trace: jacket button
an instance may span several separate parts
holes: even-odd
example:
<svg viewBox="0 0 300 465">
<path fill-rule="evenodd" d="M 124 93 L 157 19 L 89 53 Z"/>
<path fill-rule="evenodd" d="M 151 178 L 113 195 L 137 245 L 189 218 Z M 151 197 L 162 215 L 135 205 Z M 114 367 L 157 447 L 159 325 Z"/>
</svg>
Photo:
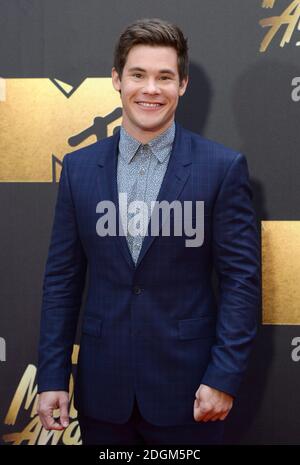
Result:
<svg viewBox="0 0 300 465">
<path fill-rule="evenodd" d="M 142 289 L 138 286 L 134 286 L 133 289 L 134 294 L 137 295 L 141 294 L 142 293 Z"/>
</svg>

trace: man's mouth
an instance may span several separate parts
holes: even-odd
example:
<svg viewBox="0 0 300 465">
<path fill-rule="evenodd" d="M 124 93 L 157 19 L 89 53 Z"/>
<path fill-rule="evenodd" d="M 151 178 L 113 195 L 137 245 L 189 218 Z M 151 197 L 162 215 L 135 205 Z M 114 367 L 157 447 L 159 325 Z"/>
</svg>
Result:
<svg viewBox="0 0 300 465">
<path fill-rule="evenodd" d="M 142 108 L 152 110 L 156 110 L 165 105 L 159 102 L 151 102 L 137 101 L 136 103 Z"/>
</svg>

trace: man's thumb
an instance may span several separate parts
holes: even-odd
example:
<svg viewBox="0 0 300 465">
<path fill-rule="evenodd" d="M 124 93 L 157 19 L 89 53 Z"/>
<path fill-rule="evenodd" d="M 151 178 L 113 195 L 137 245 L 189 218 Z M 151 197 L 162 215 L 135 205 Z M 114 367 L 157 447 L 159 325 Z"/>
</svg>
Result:
<svg viewBox="0 0 300 465">
<path fill-rule="evenodd" d="M 68 405 L 68 401 L 65 400 L 60 402 L 60 407 L 59 405 L 60 411 L 60 421 L 62 425 L 62 426 L 67 427 L 69 424 L 69 418 Z"/>
</svg>

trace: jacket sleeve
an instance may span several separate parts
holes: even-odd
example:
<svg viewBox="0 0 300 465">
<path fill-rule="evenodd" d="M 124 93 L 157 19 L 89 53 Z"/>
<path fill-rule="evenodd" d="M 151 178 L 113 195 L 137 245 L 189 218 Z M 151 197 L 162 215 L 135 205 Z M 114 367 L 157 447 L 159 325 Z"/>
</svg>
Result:
<svg viewBox="0 0 300 465">
<path fill-rule="evenodd" d="M 63 159 L 61 175 L 59 185 L 49 250 L 44 274 L 38 357 L 38 370 L 37 374 L 38 392 L 53 390 L 69 390 L 69 381 L 72 365 L 71 358 L 77 323 L 85 281 L 87 262 L 85 254 L 79 237 L 71 191 L 68 167 L 69 153 Z"/>
<path fill-rule="evenodd" d="M 236 396 L 244 373 L 246 369 L 254 338 L 256 334 L 261 297 L 260 280 L 260 252 L 259 239 L 254 210 L 252 204 L 252 196 L 246 159 L 244 155 L 238 154 L 231 163 L 221 184 L 215 204 L 213 216 L 213 246 L 214 266 L 217 273 L 219 285 L 219 295 L 216 334 L 216 342 L 212 349 L 210 362 L 201 382 L 202 383 Z"/>
</svg>

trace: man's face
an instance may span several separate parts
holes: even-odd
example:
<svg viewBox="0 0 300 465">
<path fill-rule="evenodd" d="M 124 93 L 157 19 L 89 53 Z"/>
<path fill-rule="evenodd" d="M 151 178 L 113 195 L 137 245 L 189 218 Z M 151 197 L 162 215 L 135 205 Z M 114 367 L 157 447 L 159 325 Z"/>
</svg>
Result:
<svg viewBox="0 0 300 465">
<path fill-rule="evenodd" d="M 117 91 L 121 90 L 121 97 L 123 108 L 123 125 L 130 135 L 144 142 L 151 139 L 169 127 L 174 119 L 176 109 L 179 97 L 183 95 L 186 89 L 188 79 L 183 80 L 180 85 L 177 61 L 177 52 L 173 47 L 163 46 L 136 45 L 129 52 L 123 71 L 121 81 L 114 67 L 112 70 L 112 79 L 114 87 Z"/>
</svg>

